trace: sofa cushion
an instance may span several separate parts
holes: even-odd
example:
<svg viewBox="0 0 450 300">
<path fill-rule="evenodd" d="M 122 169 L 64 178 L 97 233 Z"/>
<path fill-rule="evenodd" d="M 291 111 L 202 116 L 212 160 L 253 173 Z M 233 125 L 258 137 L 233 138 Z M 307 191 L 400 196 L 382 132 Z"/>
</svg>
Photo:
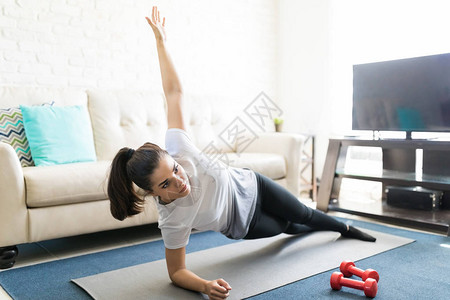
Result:
<svg viewBox="0 0 450 300">
<path fill-rule="evenodd" d="M 39 87 L 17 86 L 0 86 L 0 91 L 1 107 L 17 107 L 20 105 L 39 105 L 47 102 L 54 101 L 55 105 L 59 106 L 76 105 L 87 105 L 87 93 L 82 89 L 69 88 L 65 87 L 60 88 L 50 87 Z"/>
<path fill-rule="evenodd" d="M 226 153 L 226 156 L 229 162 L 229 165 L 233 167 L 248 168 L 254 171 L 264 175 L 274 180 L 286 177 L 287 169 L 285 160 L 282 155 L 267 153 Z"/>
<path fill-rule="evenodd" d="M 19 107 L 14 107 L 16 108 L 0 109 L 0 142 L 4 142 L 11 145 L 15 150 L 20 162 L 22 167 L 25 167 L 34 165 L 32 159 L 29 144 L 25 134 L 25 131 L 23 125 L 23 119 L 21 111 Z"/>
<path fill-rule="evenodd" d="M 86 107 L 81 105 L 51 107 L 53 106 L 27 106 L 21 105 L 25 130 L 36 166 L 41 166 L 79 162 L 95 161 L 96 157 L 90 119 Z"/>
<path fill-rule="evenodd" d="M 11 145 L 15 150 L 20 162 L 22 167 L 34 166 L 34 162 L 32 158 L 28 140 L 25 131 L 23 123 L 23 117 L 22 112 L 19 106 L 15 107 L 9 108 L 0 108 L 0 142 L 4 142 Z M 54 101 L 42 104 L 43 105 L 53 105 Z"/>
<path fill-rule="evenodd" d="M 124 90 L 116 91 L 90 90 L 88 92 L 89 104 L 88 105 L 92 123 L 96 150 L 98 160 L 112 160 L 117 152 L 121 147 L 131 147 L 136 148 L 147 142 L 151 142 L 164 147 L 164 140 L 167 124 L 164 99 L 161 93 L 157 92 L 143 91 L 128 91 Z"/>
<path fill-rule="evenodd" d="M 236 145 L 234 139 L 228 140 L 230 127 L 234 127 L 233 120 L 238 115 L 239 111 L 235 111 L 229 104 L 228 100 L 221 97 L 209 95 L 199 95 L 187 94 L 185 97 L 185 110 L 187 130 L 193 142 L 200 150 L 209 152 L 215 150 L 219 152 L 227 152 L 236 150 Z"/>
<path fill-rule="evenodd" d="M 106 192 L 106 180 L 111 161 L 100 161 L 98 162 L 93 162 L 58 165 L 39 167 L 31 167 L 23 169 L 26 188 L 26 202 L 28 207 L 43 207 L 108 199 Z"/>
</svg>

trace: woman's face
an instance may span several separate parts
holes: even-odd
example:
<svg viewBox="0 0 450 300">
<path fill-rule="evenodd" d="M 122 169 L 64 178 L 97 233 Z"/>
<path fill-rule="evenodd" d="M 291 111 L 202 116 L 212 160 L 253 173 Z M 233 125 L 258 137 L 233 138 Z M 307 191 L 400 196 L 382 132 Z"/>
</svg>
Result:
<svg viewBox="0 0 450 300">
<path fill-rule="evenodd" d="M 190 192 L 191 188 L 190 186 L 188 177 L 181 165 L 179 165 L 171 156 L 167 155 L 160 159 L 159 166 L 155 170 L 152 176 L 151 181 L 153 185 L 152 189 L 153 191 L 152 195 L 161 197 L 161 200 L 164 202 L 169 203 L 179 198 L 187 196 Z"/>
</svg>

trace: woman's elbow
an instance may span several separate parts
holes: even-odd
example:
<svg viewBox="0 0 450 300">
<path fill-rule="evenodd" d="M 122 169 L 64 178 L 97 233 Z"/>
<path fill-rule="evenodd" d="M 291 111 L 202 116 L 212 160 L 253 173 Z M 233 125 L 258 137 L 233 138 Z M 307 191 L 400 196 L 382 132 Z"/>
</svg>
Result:
<svg viewBox="0 0 450 300">
<path fill-rule="evenodd" d="M 176 285 L 176 281 L 175 281 L 174 277 L 169 274 L 169 277 L 172 283 Z"/>
<path fill-rule="evenodd" d="M 178 285 L 177 282 L 180 281 L 176 279 L 179 279 L 179 273 L 180 269 L 173 271 L 169 271 L 168 274 L 170 279 L 173 284 Z"/>
</svg>

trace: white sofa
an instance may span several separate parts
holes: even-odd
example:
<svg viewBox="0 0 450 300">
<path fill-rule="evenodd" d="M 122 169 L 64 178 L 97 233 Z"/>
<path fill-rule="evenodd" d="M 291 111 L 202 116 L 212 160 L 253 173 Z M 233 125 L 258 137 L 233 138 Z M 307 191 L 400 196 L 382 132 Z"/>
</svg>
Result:
<svg viewBox="0 0 450 300">
<path fill-rule="evenodd" d="M 143 91 L 121 91 L 81 90 L 65 88 L 21 87 L 4 86 L 0 88 L 0 108 L 4 108 L 38 104 L 48 101 L 54 101 L 56 106 L 86 105 L 90 115 L 97 160 L 98 161 L 34 167 L 22 167 L 14 150 L 9 144 L 0 143 L 0 263 L 7 261 L 11 262 L 8 267 L 14 263 L 12 256 L 17 254 L 15 245 L 57 238 L 157 222 L 158 216 L 153 198 L 149 198 L 144 212 L 120 222 L 114 219 L 111 215 L 105 187 L 111 160 L 120 148 L 125 146 L 137 148 L 148 140 L 163 146 L 166 127 L 165 102 L 162 93 Z M 296 134 L 260 132 L 256 140 L 244 149 L 225 147 L 219 136 L 226 128 L 233 116 L 225 112 L 226 105 L 223 101 L 209 97 L 191 97 L 186 98 L 189 115 L 189 132 L 199 149 L 205 149 L 212 142 L 216 145 L 220 145 L 231 165 L 241 167 L 248 167 L 273 179 L 285 186 L 293 193 L 299 194 L 300 158 L 304 137 Z"/>
</svg>

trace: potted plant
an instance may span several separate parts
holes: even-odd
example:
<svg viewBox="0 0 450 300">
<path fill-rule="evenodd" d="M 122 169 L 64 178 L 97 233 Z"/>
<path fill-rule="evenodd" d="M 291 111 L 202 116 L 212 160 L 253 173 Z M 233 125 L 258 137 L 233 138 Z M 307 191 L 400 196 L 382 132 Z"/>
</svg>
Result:
<svg viewBox="0 0 450 300">
<path fill-rule="evenodd" d="M 282 118 L 277 118 L 279 117 L 275 118 L 274 119 L 275 131 L 277 132 L 281 132 L 282 130 L 282 125 L 284 121 Z"/>
</svg>

